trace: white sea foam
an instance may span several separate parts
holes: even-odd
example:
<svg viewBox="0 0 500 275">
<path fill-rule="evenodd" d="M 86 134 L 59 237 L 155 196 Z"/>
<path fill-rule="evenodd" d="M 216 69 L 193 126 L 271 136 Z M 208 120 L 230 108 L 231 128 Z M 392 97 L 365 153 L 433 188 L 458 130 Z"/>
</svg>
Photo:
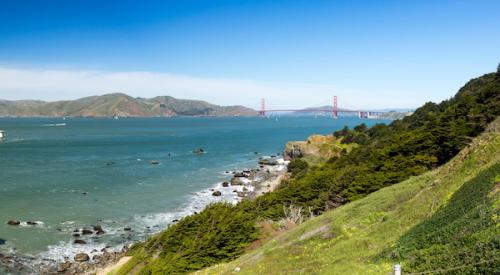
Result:
<svg viewBox="0 0 500 275">
<path fill-rule="evenodd" d="M 186 203 L 174 211 L 155 213 L 144 215 L 137 215 L 128 220 L 121 221 L 103 220 L 101 224 L 106 233 L 98 238 L 90 236 L 82 236 L 80 237 L 88 243 L 84 245 L 73 244 L 73 239 L 59 242 L 58 244 L 49 246 L 47 250 L 40 254 L 41 258 L 56 261 L 72 260 L 75 254 L 82 252 L 89 254 L 90 256 L 102 254 L 101 250 L 105 248 L 109 251 L 116 251 L 121 250 L 124 245 L 129 245 L 135 242 L 147 239 L 147 237 L 160 231 L 181 218 L 201 211 L 209 204 L 215 202 L 229 202 L 234 204 L 242 200 L 237 196 L 237 192 L 247 191 L 252 192 L 255 190 L 251 180 L 247 178 L 240 178 L 242 185 L 223 187 L 222 181 L 215 184 L 210 188 L 191 193 Z M 60 224 L 64 232 L 69 233 L 74 229 L 75 221 L 66 221 Z M 272 171 L 279 171 L 286 168 L 287 162 L 281 159 L 277 159 L 279 165 L 267 167 Z M 213 191 L 220 191 L 222 196 L 212 196 Z M 234 173 L 233 171 L 222 172 L 226 177 Z M 130 227 L 131 231 L 124 231 L 124 227 Z M 258 178 L 254 180 L 262 180 Z"/>
<path fill-rule="evenodd" d="M 40 126 L 49 127 L 53 127 L 66 126 L 66 123 L 57 123 L 55 124 L 43 124 Z"/>
<path fill-rule="evenodd" d="M 32 221 L 36 224 L 28 224 L 28 222 L 24 221 L 22 222 L 20 222 L 19 226 L 24 227 L 44 227 L 44 222 L 40 221 Z"/>
</svg>

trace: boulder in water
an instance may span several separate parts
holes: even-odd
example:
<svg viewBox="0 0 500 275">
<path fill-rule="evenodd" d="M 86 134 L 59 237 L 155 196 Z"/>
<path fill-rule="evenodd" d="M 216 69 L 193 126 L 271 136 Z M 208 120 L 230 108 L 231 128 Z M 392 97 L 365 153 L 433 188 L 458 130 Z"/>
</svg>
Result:
<svg viewBox="0 0 500 275">
<path fill-rule="evenodd" d="M 4 245 L 6 242 L 6 240 L 0 238 L 0 245 Z"/>
<path fill-rule="evenodd" d="M 229 187 L 229 182 L 225 181 L 222 183 L 223 188 L 224 187 Z"/>
<path fill-rule="evenodd" d="M 219 191 L 214 191 L 212 194 L 212 196 L 220 196 L 223 194 Z"/>
<path fill-rule="evenodd" d="M 131 231 L 131 228 L 130 227 L 126 227 L 125 226 L 124 231 Z"/>
<path fill-rule="evenodd" d="M 262 159 L 257 162 L 261 165 L 268 165 L 273 166 L 278 164 L 278 162 L 274 159 Z"/>
<path fill-rule="evenodd" d="M 249 175 L 250 171 L 244 171 L 242 172 L 236 172 L 234 175 L 234 177 L 249 177 Z"/>
<path fill-rule="evenodd" d="M 200 148 L 193 150 L 193 153 L 196 154 L 204 154 L 205 153 L 204 149 Z"/>
<path fill-rule="evenodd" d="M 9 225 L 15 226 L 20 225 L 20 221 L 16 220 L 10 220 L 6 223 Z"/>
<path fill-rule="evenodd" d="M 152 160 L 150 163 L 153 165 L 158 165 L 159 163 L 160 162 L 156 160 Z"/>
<path fill-rule="evenodd" d="M 231 185 L 243 185 L 243 180 L 242 182 L 241 178 L 237 177 L 235 177 L 231 179 Z"/>
<path fill-rule="evenodd" d="M 84 262 L 89 261 L 90 258 L 88 254 L 84 253 L 79 253 L 74 256 L 74 260 L 78 262 Z"/>
<path fill-rule="evenodd" d="M 85 241 L 80 239 L 76 239 L 76 241 L 75 239 L 73 243 L 76 244 L 86 244 L 86 242 Z"/>
<path fill-rule="evenodd" d="M 38 223 L 34 221 L 27 221 L 27 225 L 37 225 Z"/>
<path fill-rule="evenodd" d="M 105 233 L 105 232 L 102 227 L 101 225 L 95 225 L 94 224 L 93 229 L 97 235 L 100 235 Z"/>
<path fill-rule="evenodd" d="M 88 229 L 82 229 L 82 235 L 88 235 L 93 234 L 93 231 Z"/>
</svg>

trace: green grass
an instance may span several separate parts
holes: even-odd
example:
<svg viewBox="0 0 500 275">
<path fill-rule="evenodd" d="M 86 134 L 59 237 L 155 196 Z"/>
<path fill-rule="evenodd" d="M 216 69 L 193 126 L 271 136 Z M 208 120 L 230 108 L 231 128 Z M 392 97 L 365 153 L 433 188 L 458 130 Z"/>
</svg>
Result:
<svg viewBox="0 0 500 275">
<path fill-rule="evenodd" d="M 199 271 L 200 274 L 233 274 L 236 267 L 240 268 L 239 274 L 288 274 L 292 273 L 315 274 L 387 274 L 395 263 L 401 263 L 404 272 L 416 272 L 438 270 L 444 273 L 454 273 L 461 274 L 482 272 L 496 273 L 500 264 L 498 216 L 499 212 L 498 193 L 500 173 L 500 135 L 497 122 L 496 131 L 484 133 L 452 160 L 440 168 L 389 187 L 384 188 L 363 198 L 316 217 L 286 232 L 234 261 Z"/>
</svg>

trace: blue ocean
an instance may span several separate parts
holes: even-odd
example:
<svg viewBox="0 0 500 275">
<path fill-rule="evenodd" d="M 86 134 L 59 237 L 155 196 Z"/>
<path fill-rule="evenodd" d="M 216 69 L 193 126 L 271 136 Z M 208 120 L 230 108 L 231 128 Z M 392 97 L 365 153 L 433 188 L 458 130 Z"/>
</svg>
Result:
<svg viewBox="0 0 500 275">
<path fill-rule="evenodd" d="M 287 141 L 304 139 L 313 134 L 328 134 L 347 125 L 351 127 L 363 122 L 369 125 L 389 121 L 360 119 L 352 117 L 333 119 L 329 117 L 282 117 L 260 118 L 229 117 L 225 118 L 201 117 L 194 118 L 178 117 L 174 118 L 126 118 L 116 119 L 80 118 L 0 118 L 0 129 L 5 131 L 7 138 L 0 143 L 0 253 L 12 253 L 42 258 L 59 260 L 80 251 L 99 249 L 105 246 L 117 247 L 124 244 L 143 239 L 167 226 L 174 220 L 201 209 L 214 199 L 207 190 L 222 181 L 229 179 L 228 171 L 255 167 L 259 157 L 280 154 Z M 89 227 L 99 223 L 107 233 L 86 239 L 87 245 L 76 245 L 72 243 L 72 232 L 76 229 Z M 5 223 L 12 219 L 20 220 L 22 225 L 12 226 Z M 193 154 L 193 150 L 203 148 L 205 154 Z M 37 225 L 28 225 L 25 221 L 35 221 Z M 131 230 L 124 231 L 125 226 Z"/>
</svg>

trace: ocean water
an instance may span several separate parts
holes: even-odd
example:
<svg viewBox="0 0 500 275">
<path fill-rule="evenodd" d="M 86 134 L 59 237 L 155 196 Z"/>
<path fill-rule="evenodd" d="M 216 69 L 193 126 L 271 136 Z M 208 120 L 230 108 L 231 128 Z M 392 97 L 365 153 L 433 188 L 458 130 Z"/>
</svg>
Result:
<svg viewBox="0 0 500 275">
<path fill-rule="evenodd" d="M 124 243 L 142 239 L 166 227 L 172 220 L 201 209 L 213 199 L 223 200 L 230 197 L 225 194 L 219 198 L 212 197 L 208 189 L 231 177 L 226 171 L 255 167 L 257 159 L 261 156 L 281 153 L 288 140 L 302 140 L 312 134 L 328 134 L 346 125 L 353 126 L 363 122 L 369 125 L 379 122 L 389 122 L 378 120 L 363 120 L 351 117 L 334 120 L 327 117 L 231 118 L 180 118 L 97 119 L 71 118 L 64 120 L 58 118 L 0 119 L 0 130 L 6 130 L 7 139 L 0 143 L 0 239 L 6 240 L 4 244 L 0 243 L 0 253 L 13 253 L 41 258 L 60 260 L 77 252 L 101 248 L 107 245 L 117 247 Z M 74 245 L 72 235 L 74 229 L 89 227 L 94 224 L 100 224 L 106 232 L 103 236 L 85 236 L 86 245 Z M 37 221 L 38 225 L 9 226 L 5 223 L 11 219 L 26 221 Z M 202 155 L 194 155 L 191 150 L 202 148 L 207 152 Z M 150 160 L 160 161 L 158 165 L 151 165 Z M 131 227 L 132 231 L 125 231 L 123 227 Z"/>
</svg>

